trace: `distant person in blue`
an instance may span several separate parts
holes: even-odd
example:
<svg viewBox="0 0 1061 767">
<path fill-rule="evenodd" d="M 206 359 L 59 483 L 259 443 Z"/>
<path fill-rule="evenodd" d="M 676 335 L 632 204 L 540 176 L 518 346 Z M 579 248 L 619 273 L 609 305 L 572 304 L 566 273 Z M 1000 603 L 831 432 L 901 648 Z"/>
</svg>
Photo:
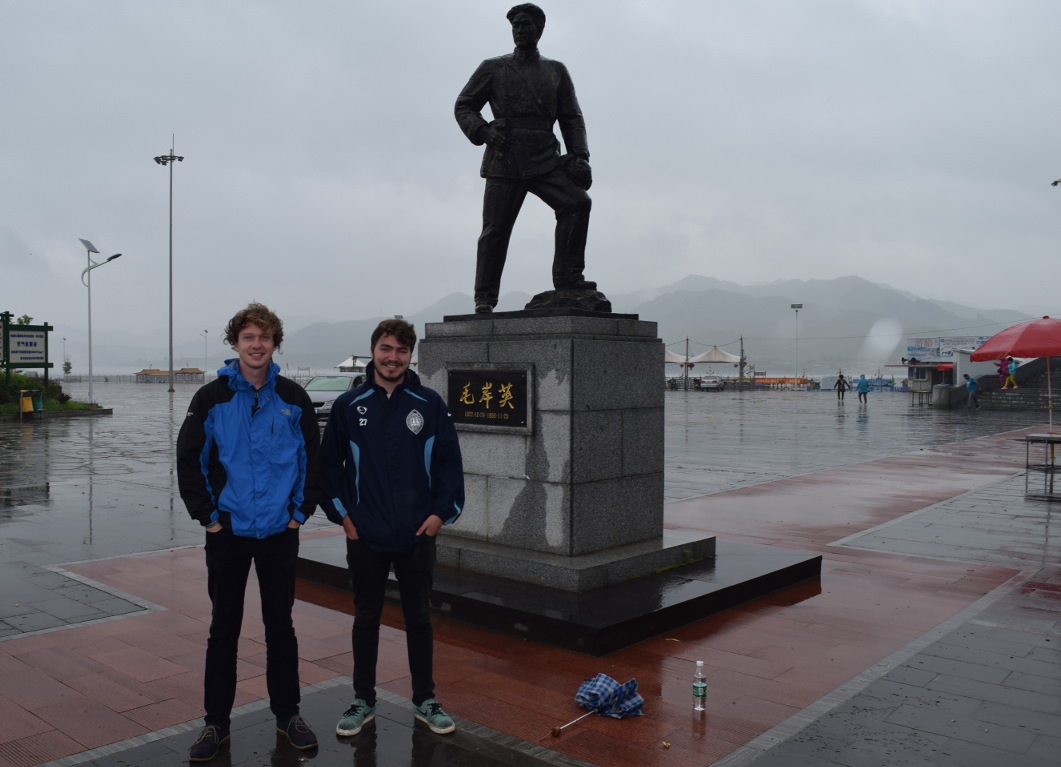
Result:
<svg viewBox="0 0 1061 767">
<path fill-rule="evenodd" d="M 968 374 L 964 374 L 963 376 L 966 382 L 966 386 L 968 394 L 968 401 L 967 405 L 968 409 L 978 409 L 980 408 L 978 396 L 978 391 L 979 389 L 977 379 L 972 377 Z"/>
<path fill-rule="evenodd" d="M 857 382 L 856 387 L 860 404 L 868 404 L 868 394 L 871 389 L 870 381 L 862 373 Z"/>
<path fill-rule="evenodd" d="M 1015 389 L 1019 388 L 1016 381 L 1015 374 L 1017 370 L 1017 364 L 1011 355 L 1007 359 L 1007 375 L 1002 389 L 1009 389 L 1012 382 L 1012 388 Z"/>
<path fill-rule="evenodd" d="M 845 392 L 850 386 L 849 382 L 845 379 L 844 375 L 840 373 L 837 381 L 833 387 L 836 389 L 838 402 L 842 404 L 844 399 Z"/>
<path fill-rule="evenodd" d="M 412 325 L 398 318 L 381 321 L 371 336 L 372 359 L 366 370 L 366 383 L 336 398 L 323 435 L 322 450 L 323 491 L 320 504 L 331 521 L 341 525 L 346 535 L 346 556 L 353 589 L 355 613 L 352 632 L 354 700 L 340 718 L 335 733 L 343 738 L 357 735 L 375 716 L 377 663 L 381 621 L 389 572 L 393 566 L 404 620 L 415 717 L 439 735 L 453 732 L 456 726 L 435 697 L 433 670 L 433 634 L 429 610 L 436 556 L 436 536 L 443 525 L 455 522 L 464 506 L 464 477 L 457 431 L 445 401 L 409 368 L 417 337 Z"/>
<path fill-rule="evenodd" d="M 213 760 L 230 736 L 230 717 L 237 689 L 237 655 L 250 567 L 255 566 L 266 644 L 266 686 L 277 729 L 296 749 L 307 750 L 318 746 L 317 738 L 301 716 L 297 640 L 292 618 L 300 526 L 315 512 L 319 493 L 319 429 L 310 397 L 300 385 L 280 375 L 272 356 L 283 340 L 282 321 L 264 305 L 253 302 L 233 316 L 225 330 L 225 340 L 237 355 L 218 370 L 217 378 L 196 391 L 180 430 L 176 444 L 178 489 L 190 515 L 204 527 L 207 586 L 212 608 L 204 672 L 205 726 L 188 752 L 191 763 Z"/>
</svg>

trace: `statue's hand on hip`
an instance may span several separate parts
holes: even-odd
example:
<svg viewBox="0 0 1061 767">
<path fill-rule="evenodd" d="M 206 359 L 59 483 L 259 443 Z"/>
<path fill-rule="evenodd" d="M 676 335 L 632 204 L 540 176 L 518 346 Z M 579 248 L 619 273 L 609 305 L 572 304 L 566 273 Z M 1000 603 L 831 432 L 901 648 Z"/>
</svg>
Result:
<svg viewBox="0 0 1061 767">
<path fill-rule="evenodd" d="M 499 129 L 491 125 L 488 125 L 483 128 L 483 136 L 485 143 L 492 147 L 499 149 L 506 148 L 508 141 L 506 135 Z"/>
</svg>

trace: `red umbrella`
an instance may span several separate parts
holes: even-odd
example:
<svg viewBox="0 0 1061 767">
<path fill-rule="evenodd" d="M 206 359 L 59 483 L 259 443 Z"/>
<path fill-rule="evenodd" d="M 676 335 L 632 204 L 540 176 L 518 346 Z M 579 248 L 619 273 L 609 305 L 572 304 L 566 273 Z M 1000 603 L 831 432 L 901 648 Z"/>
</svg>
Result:
<svg viewBox="0 0 1061 767">
<path fill-rule="evenodd" d="M 1044 316 L 1043 318 L 1019 323 L 1004 330 L 992 337 L 969 356 L 972 361 L 982 361 L 1007 358 L 1008 356 L 1030 358 L 1047 357 L 1048 398 L 1049 428 L 1052 432 L 1052 391 L 1050 379 L 1050 357 L 1061 356 L 1061 320 Z"/>
</svg>

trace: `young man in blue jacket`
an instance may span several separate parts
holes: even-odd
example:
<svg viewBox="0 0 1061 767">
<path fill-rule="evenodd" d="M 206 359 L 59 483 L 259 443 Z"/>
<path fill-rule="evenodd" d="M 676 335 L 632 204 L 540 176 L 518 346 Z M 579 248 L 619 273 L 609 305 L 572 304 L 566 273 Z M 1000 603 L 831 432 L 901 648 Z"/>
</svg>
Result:
<svg viewBox="0 0 1061 767">
<path fill-rule="evenodd" d="M 354 701 L 339 720 L 336 731 L 339 736 L 355 736 L 375 715 L 376 693 L 375 687 L 380 625 L 389 570 L 394 567 L 404 618 L 415 715 L 435 733 L 453 733 L 455 725 L 435 698 L 433 674 L 433 637 L 429 609 L 438 530 L 458 518 L 465 500 L 462 461 L 456 430 L 445 402 L 438 393 L 424 386 L 409 367 L 416 340 L 414 327 L 400 318 L 382 321 L 371 336 L 372 358 L 364 385 L 343 394 L 334 402 L 322 441 L 323 510 L 346 532 L 347 559 L 354 593 L 355 616 L 352 633 Z"/>
<path fill-rule="evenodd" d="M 205 726 L 189 753 L 190 762 L 210 761 L 229 738 L 230 717 L 236 690 L 237 647 L 241 629 L 247 580 L 252 561 L 257 573 L 267 648 L 266 677 L 271 707 L 279 730 L 296 749 L 311 749 L 318 740 L 299 712 L 298 648 L 292 618 L 299 537 L 298 528 L 314 513 L 319 497 L 319 430 L 311 400 L 300 385 L 281 376 L 272 356 L 284 338 L 281 320 L 265 306 L 254 302 L 230 319 L 224 339 L 238 355 L 219 369 L 217 379 L 200 388 L 194 396 L 177 440 L 178 485 L 189 514 L 206 528 L 205 551 L 212 612 L 204 675 Z"/>
</svg>

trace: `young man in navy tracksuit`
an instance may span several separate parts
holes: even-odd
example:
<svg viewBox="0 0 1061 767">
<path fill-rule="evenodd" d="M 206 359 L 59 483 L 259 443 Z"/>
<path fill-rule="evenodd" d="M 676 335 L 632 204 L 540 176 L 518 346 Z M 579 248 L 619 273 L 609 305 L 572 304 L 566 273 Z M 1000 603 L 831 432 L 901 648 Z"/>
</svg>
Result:
<svg viewBox="0 0 1061 767">
<path fill-rule="evenodd" d="M 355 615 L 352 633 L 354 701 L 340 718 L 335 731 L 341 736 L 355 736 L 375 715 L 379 631 L 389 570 L 394 567 L 404 618 L 415 715 L 437 733 L 452 733 L 456 726 L 435 698 L 433 674 L 433 637 L 429 609 L 438 530 L 458 518 L 464 502 L 463 468 L 457 434 L 447 406 L 438 393 L 422 385 L 409 366 L 416 340 L 414 327 L 401 319 L 382 321 L 371 336 L 372 359 L 363 385 L 341 395 L 334 403 L 322 440 L 322 508 L 346 533 L 347 558 L 354 594 Z"/>
<path fill-rule="evenodd" d="M 253 561 L 258 579 L 267 648 L 266 677 L 271 706 L 279 731 L 298 749 L 311 749 L 318 741 L 299 713 L 298 647 L 292 617 L 300 525 L 315 512 L 319 493 L 319 430 L 311 400 L 300 385 L 281 376 L 272 356 L 283 340 L 282 321 L 264 305 L 253 303 L 229 320 L 225 340 L 238 355 L 218 370 L 218 378 L 197 390 L 177 438 L 178 488 L 191 516 L 206 528 L 205 549 L 212 613 L 204 676 L 205 727 L 189 751 L 190 762 L 210 761 L 229 738 L 230 716 L 236 690 L 237 647 L 241 629 L 247 578 Z"/>
</svg>

